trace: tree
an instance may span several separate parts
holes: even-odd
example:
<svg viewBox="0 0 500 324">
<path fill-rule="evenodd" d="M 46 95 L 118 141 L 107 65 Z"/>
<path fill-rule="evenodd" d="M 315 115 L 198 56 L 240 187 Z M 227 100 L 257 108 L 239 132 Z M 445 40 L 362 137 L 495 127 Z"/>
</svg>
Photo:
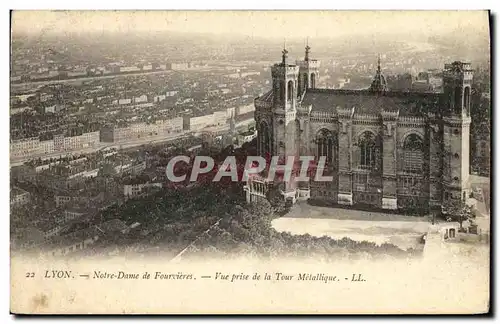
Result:
<svg viewBox="0 0 500 324">
<path fill-rule="evenodd" d="M 286 205 L 285 199 L 284 198 L 278 190 L 274 189 L 272 189 L 270 193 L 270 197 L 269 202 L 272 207 L 273 211 L 275 215 L 281 216 L 287 213 L 289 209 Z"/>
<path fill-rule="evenodd" d="M 472 221 L 475 219 L 475 215 L 472 210 L 471 206 L 467 205 L 465 201 L 461 200 L 449 200 L 443 207 L 443 213 L 447 221 L 457 221 L 460 225 L 460 230 L 463 231 L 463 221 Z"/>
</svg>

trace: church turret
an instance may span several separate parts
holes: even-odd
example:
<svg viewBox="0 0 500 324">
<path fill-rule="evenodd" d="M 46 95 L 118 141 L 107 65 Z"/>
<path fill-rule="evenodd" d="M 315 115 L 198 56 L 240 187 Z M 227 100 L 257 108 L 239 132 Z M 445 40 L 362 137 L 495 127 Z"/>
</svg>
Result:
<svg viewBox="0 0 500 324">
<path fill-rule="evenodd" d="M 311 48 L 308 44 L 308 40 L 307 40 L 305 49 L 305 53 L 304 60 L 300 61 L 296 61 L 300 68 L 299 72 L 298 85 L 298 91 L 297 96 L 301 97 L 307 89 L 312 89 L 316 88 L 316 84 L 319 77 L 319 72 L 320 62 L 317 60 L 311 59 Z"/>
<path fill-rule="evenodd" d="M 283 66 L 287 66 L 288 64 L 288 52 L 286 48 L 286 44 L 282 52 L 282 64 Z"/>
<path fill-rule="evenodd" d="M 372 92 L 380 93 L 384 93 L 389 90 L 388 89 L 385 77 L 384 76 L 381 71 L 381 67 L 380 56 L 379 54 L 378 59 L 377 70 L 372 82 L 372 83 L 369 89 Z"/>
<path fill-rule="evenodd" d="M 309 61 L 310 47 L 307 42 L 305 49 L 305 57 L 304 61 L 307 62 Z"/>
<path fill-rule="evenodd" d="M 454 62 L 453 63 L 445 65 L 445 69 L 443 75 L 443 82 L 444 92 L 447 99 L 448 107 L 446 107 L 450 114 L 457 117 L 470 117 L 470 105 L 471 87 L 473 71 L 471 68 L 470 63 Z"/>
<path fill-rule="evenodd" d="M 297 93 L 297 83 L 299 67 L 288 63 L 288 51 L 285 47 L 282 52 L 282 62 L 279 64 L 275 64 L 271 69 L 272 71 L 273 85 L 274 103 L 275 109 L 289 111 L 295 110 Z"/>
</svg>

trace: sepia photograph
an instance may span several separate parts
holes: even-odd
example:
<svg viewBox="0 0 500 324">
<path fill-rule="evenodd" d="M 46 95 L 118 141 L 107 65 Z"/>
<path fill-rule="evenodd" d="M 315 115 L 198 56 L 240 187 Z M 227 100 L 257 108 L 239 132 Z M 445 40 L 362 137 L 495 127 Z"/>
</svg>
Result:
<svg viewBox="0 0 500 324">
<path fill-rule="evenodd" d="M 165 11 L 157 10 L 11 10 L 10 17 L 9 137 L 10 145 L 10 313 L 18 315 L 57 314 L 288 314 L 485 314 L 490 312 L 491 46 L 491 13 L 486 10 L 425 11 L 327 10 Z"/>
</svg>

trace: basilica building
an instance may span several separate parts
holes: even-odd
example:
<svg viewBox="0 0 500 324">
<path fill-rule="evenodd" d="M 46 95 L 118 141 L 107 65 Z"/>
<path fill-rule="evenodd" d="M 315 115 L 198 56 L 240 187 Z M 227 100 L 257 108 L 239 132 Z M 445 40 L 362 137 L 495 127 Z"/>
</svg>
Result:
<svg viewBox="0 0 500 324">
<path fill-rule="evenodd" d="M 262 174 L 250 178 L 245 185 L 247 202 L 268 198 L 273 189 L 278 188 L 283 198 L 294 204 L 298 200 L 320 201 L 332 205 L 346 205 L 393 210 L 418 210 L 425 213 L 440 209 L 445 201 L 466 199 L 469 191 L 469 139 L 471 86 L 473 74 L 470 63 L 456 62 L 445 65 L 443 73 L 443 93 L 428 93 L 394 92 L 388 88 L 380 67 L 380 59 L 370 88 L 365 90 L 320 89 L 315 86 L 319 76 L 320 62 L 310 58 L 310 47 L 306 46 L 304 60 L 289 62 L 287 49 L 283 49 L 281 62 L 272 66 L 272 90 L 255 99 L 255 117 L 258 133 L 258 151 L 261 156 L 312 156 L 326 158 L 326 169 L 323 174 L 333 176 L 333 181 L 319 182 L 312 179 L 308 182 L 296 182 L 292 179 L 284 183 L 277 183 Z"/>
</svg>

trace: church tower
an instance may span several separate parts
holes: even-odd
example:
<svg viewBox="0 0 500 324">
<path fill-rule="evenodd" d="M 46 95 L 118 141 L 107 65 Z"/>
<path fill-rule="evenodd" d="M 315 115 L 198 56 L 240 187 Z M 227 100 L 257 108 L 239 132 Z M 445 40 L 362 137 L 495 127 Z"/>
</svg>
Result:
<svg viewBox="0 0 500 324">
<path fill-rule="evenodd" d="M 290 64 L 288 60 L 288 52 L 285 46 L 282 52 L 282 59 L 281 63 L 275 64 L 271 67 L 273 83 L 273 96 L 274 100 L 272 109 L 273 117 L 273 149 L 274 155 L 279 157 L 281 164 L 285 164 L 291 157 L 298 158 L 299 143 L 297 141 L 299 129 L 297 120 L 296 111 L 298 103 L 297 95 L 298 87 L 299 66 Z M 292 198 L 295 202 L 295 191 L 293 181 L 289 181 L 284 184 L 282 190 L 286 198 Z"/>
<path fill-rule="evenodd" d="M 300 99 L 304 93 L 308 89 L 313 89 L 317 87 L 317 81 L 319 78 L 319 72 L 320 62 L 316 60 L 311 59 L 311 47 L 309 46 L 307 41 L 306 43 L 304 60 L 300 61 L 296 61 L 300 68 L 299 71 L 298 86 L 298 90 L 297 95 Z"/>
<path fill-rule="evenodd" d="M 277 154 L 282 157 L 288 156 L 296 154 L 295 147 L 295 137 L 297 98 L 297 91 L 299 67 L 288 62 L 288 51 L 284 48 L 282 54 L 282 62 L 272 66 L 273 90 L 274 97 L 273 112 L 273 117 L 274 141 L 273 145 Z"/>
<path fill-rule="evenodd" d="M 443 203 L 452 200 L 465 200 L 468 196 L 470 190 L 469 185 L 469 152 L 470 148 L 469 143 L 471 118 L 470 115 L 470 102 L 473 73 L 470 63 L 457 62 L 446 64 L 443 76 L 444 95 L 446 99 L 445 104 L 445 110 L 443 118 L 444 123 L 443 146 L 443 190 L 444 192 Z"/>
</svg>

